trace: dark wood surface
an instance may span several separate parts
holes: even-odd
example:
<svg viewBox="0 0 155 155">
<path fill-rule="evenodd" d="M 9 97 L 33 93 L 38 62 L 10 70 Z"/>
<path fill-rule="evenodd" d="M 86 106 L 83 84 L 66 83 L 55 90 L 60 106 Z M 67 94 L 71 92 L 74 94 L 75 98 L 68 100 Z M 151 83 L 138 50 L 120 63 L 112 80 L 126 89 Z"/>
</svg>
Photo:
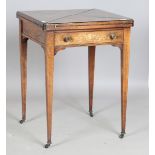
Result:
<svg viewBox="0 0 155 155">
<path fill-rule="evenodd" d="M 26 19 L 34 23 L 43 27 L 43 29 L 49 29 L 49 25 L 51 28 L 51 26 L 56 27 L 61 25 L 65 26 L 72 25 L 83 25 L 88 24 L 86 25 L 99 24 L 110 24 L 112 23 L 117 24 L 115 23 L 119 24 L 123 23 L 124 24 L 133 24 L 133 20 L 129 18 L 122 16 L 118 15 L 108 12 L 96 9 L 79 9 L 75 10 L 49 10 L 31 11 L 18 11 L 17 13 L 17 17 Z"/>
</svg>

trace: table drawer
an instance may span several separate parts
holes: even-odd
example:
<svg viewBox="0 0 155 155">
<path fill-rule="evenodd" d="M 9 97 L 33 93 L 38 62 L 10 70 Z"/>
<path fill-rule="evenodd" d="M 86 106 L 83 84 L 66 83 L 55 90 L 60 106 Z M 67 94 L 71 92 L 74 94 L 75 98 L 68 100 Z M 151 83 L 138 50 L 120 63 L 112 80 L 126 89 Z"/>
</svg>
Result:
<svg viewBox="0 0 155 155">
<path fill-rule="evenodd" d="M 78 45 L 95 44 L 112 43 L 122 42 L 123 40 L 123 30 L 108 30 L 106 31 L 101 31 L 85 32 L 76 32 L 60 33 L 56 33 L 55 38 L 55 46 L 61 46 Z"/>
</svg>

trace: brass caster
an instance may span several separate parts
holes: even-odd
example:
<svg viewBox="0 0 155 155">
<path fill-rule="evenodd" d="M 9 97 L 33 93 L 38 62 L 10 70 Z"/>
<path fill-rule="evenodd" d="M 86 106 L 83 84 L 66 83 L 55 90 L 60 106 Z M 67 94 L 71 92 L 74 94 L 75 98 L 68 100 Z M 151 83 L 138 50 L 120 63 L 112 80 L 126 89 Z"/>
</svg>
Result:
<svg viewBox="0 0 155 155">
<path fill-rule="evenodd" d="M 90 117 L 93 117 L 93 112 L 91 112 L 93 111 L 89 112 Z"/>
<path fill-rule="evenodd" d="M 120 133 L 119 138 L 122 138 L 120 139 L 124 138 L 125 132 L 121 132 L 121 135 Z"/>
<path fill-rule="evenodd" d="M 18 122 L 21 124 L 22 124 L 26 121 L 23 119 Z"/>
<path fill-rule="evenodd" d="M 50 147 L 50 143 L 48 143 L 43 147 L 48 148 Z"/>
</svg>

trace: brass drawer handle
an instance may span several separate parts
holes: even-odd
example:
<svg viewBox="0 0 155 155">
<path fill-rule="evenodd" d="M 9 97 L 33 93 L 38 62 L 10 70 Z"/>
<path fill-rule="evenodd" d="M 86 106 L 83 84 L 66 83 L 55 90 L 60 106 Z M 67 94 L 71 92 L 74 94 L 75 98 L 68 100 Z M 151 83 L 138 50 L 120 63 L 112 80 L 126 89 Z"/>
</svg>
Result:
<svg viewBox="0 0 155 155">
<path fill-rule="evenodd" d="M 115 33 L 111 33 L 109 36 L 110 39 L 113 40 L 117 38 L 117 37 Z"/>
<path fill-rule="evenodd" d="M 63 42 L 69 42 L 73 40 L 71 36 L 67 36 L 66 37 L 65 36 L 63 40 L 65 41 Z"/>
</svg>

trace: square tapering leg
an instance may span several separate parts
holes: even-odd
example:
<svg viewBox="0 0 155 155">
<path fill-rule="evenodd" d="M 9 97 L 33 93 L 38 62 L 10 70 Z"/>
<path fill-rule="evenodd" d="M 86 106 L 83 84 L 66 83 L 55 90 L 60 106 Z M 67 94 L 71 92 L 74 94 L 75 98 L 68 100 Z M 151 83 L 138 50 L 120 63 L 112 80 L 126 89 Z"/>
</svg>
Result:
<svg viewBox="0 0 155 155">
<path fill-rule="evenodd" d="M 128 28 L 129 29 L 124 29 L 124 42 L 121 49 L 121 133 L 119 137 L 122 138 L 124 137 L 126 126 L 126 117 L 127 101 L 128 85 L 128 79 L 129 65 L 130 49 L 130 29 Z"/>
<path fill-rule="evenodd" d="M 28 39 L 23 37 L 22 34 L 23 28 L 22 21 L 19 21 L 19 38 L 20 54 L 20 60 L 21 76 L 21 88 L 22 104 L 22 119 L 20 121 L 21 125 L 26 119 L 26 98 L 27 82 L 27 41 Z"/>
<path fill-rule="evenodd" d="M 89 46 L 88 49 L 88 70 L 89 74 L 88 72 L 89 76 L 89 113 L 92 118 L 93 116 L 93 109 L 92 111 L 93 105 L 93 94 L 94 80 L 94 75 L 95 61 L 95 46 Z"/>
<path fill-rule="evenodd" d="M 50 39 L 47 34 L 47 38 L 46 43 L 44 48 L 45 56 L 45 71 L 46 87 L 46 105 L 47 121 L 47 145 L 46 143 L 45 148 L 48 148 L 50 146 L 51 142 L 52 119 L 52 111 L 53 95 L 53 80 L 54 64 L 54 41 L 49 43 Z M 53 39 L 53 34 L 51 36 Z"/>
</svg>

